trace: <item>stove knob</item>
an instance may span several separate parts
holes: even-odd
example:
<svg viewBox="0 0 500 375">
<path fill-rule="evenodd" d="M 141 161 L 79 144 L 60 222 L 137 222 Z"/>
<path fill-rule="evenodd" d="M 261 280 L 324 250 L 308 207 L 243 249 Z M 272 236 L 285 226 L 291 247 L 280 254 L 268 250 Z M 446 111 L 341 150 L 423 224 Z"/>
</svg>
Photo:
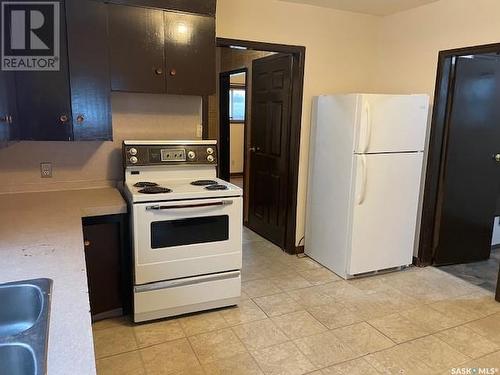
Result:
<svg viewBox="0 0 500 375">
<path fill-rule="evenodd" d="M 208 162 L 214 162 L 215 158 L 213 157 L 215 156 L 209 155 L 207 157 Z"/>
<path fill-rule="evenodd" d="M 134 156 L 130 157 L 129 161 L 133 164 L 136 164 L 138 162 L 138 158 Z"/>
<path fill-rule="evenodd" d="M 189 151 L 188 154 L 187 153 L 189 159 L 191 160 L 195 159 L 196 155 L 194 151 Z"/>
<path fill-rule="evenodd" d="M 130 155 L 134 155 L 133 156 L 137 155 L 137 149 L 135 148 L 130 148 L 129 151 Z"/>
<path fill-rule="evenodd" d="M 214 152 L 213 148 L 207 148 L 207 154 L 212 155 Z"/>
</svg>

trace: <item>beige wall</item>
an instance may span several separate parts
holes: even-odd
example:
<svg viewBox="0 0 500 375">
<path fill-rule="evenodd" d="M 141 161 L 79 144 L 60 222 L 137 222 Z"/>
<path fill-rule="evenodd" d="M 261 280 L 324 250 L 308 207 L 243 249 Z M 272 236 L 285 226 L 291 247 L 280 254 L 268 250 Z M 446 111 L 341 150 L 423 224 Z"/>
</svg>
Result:
<svg viewBox="0 0 500 375">
<path fill-rule="evenodd" d="M 90 186 L 104 186 L 122 179 L 121 144 L 123 139 L 189 139 L 198 138 L 197 128 L 201 122 L 200 114 L 201 102 L 200 97 L 189 97 L 143 94 L 112 93 L 112 101 L 114 142 L 22 142 L 14 143 L 5 148 L 0 149 L 0 191 L 32 191 Z M 40 179 L 40 162 L 53 162 L 53 179 Z"/>
<path fill-rule="evenodd" d="M 244 165 L 244 142 L 245 124 L 241 123 L 231 123 L 230 126 L 230 173 L 233 174 L 243 173 Z"/>
<path fill-rule="evenodd" d="M 404 93 L 423 92 L 433 95 L 435 83 L 438 51 L 442 50 L 483 44 L 500 42 L 500 26 L 499 22 L 500 6 L 500 0 L 442 0 L 431 4 L 393 15 L 382 18 L 378 34 L 377 53 L 375 63 L 376 72 L 372 84 L 378 91 L 387 93 L 398 92 Z"/>
<path fill-rule="evenodd" d="M 221 37 L 287 44 L 302 45 L 306 47 L 306 59 L 300 161 L 297 222 L 297 244 L 304 234 L 305 207 L 307 184 L 310 117 L 312 96 L 325 93 L 364 91 L 369 91 L 371 79 L 370 71 L 375 51 L 376 33 L 380 18 L 376 17 L 299 4 L 295 4 L 273 0 L 218 0 L 217 19 L 217 35 Z"/>
</svg>

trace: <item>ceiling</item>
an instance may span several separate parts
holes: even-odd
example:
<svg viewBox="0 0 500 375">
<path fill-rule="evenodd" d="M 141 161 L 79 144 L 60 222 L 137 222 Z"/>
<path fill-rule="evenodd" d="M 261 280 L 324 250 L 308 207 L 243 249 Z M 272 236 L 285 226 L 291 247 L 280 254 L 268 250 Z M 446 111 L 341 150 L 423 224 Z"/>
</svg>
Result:
<svg viewBox="0 0 500 375">
<path fill-rule="evenodd" d="M 439 0 L 280 0 L 283 1 L 306 4 L 342 10 L 381 16 L 385 16 L 433 2 L 438 1 Z"/>
</svg>

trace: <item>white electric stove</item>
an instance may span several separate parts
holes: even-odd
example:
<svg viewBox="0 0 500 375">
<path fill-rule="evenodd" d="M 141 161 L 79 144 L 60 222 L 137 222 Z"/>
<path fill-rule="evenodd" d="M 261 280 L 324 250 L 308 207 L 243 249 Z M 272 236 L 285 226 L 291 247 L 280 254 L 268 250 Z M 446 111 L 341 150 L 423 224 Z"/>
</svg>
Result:
<svg viewBox="0 0 500 375">
<path fill-rule="evenodd" d="M 124 141 L 123 148 L 125 171 L 125 193 L 131 209 L 131 226 L 133 251 L 134 287 L 133 293 L 134 309 L 134 321 L 138 322 L 237 304 L 241 293 L 242 235 L 242 189 L 216 177 L 217 157 L 217 146 L 215 141 Z"/>
</svg>

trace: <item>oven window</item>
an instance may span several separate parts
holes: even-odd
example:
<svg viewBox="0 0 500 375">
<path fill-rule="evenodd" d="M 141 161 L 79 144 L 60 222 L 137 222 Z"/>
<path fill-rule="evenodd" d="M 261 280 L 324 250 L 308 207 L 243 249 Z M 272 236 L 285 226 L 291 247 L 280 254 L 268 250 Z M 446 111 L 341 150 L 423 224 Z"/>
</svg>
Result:
<svg viewBox="0 0 500 375">
<path fill-rule="evenodd" d="M 224 241 L 229 239 L 229 216 L 227 215 L 191 218 L 179 220 L 151 222 L 151 245 L 152 249 L 156 249 L 169 247 L 186 245 L 209 242 Z"/>
</svg>

